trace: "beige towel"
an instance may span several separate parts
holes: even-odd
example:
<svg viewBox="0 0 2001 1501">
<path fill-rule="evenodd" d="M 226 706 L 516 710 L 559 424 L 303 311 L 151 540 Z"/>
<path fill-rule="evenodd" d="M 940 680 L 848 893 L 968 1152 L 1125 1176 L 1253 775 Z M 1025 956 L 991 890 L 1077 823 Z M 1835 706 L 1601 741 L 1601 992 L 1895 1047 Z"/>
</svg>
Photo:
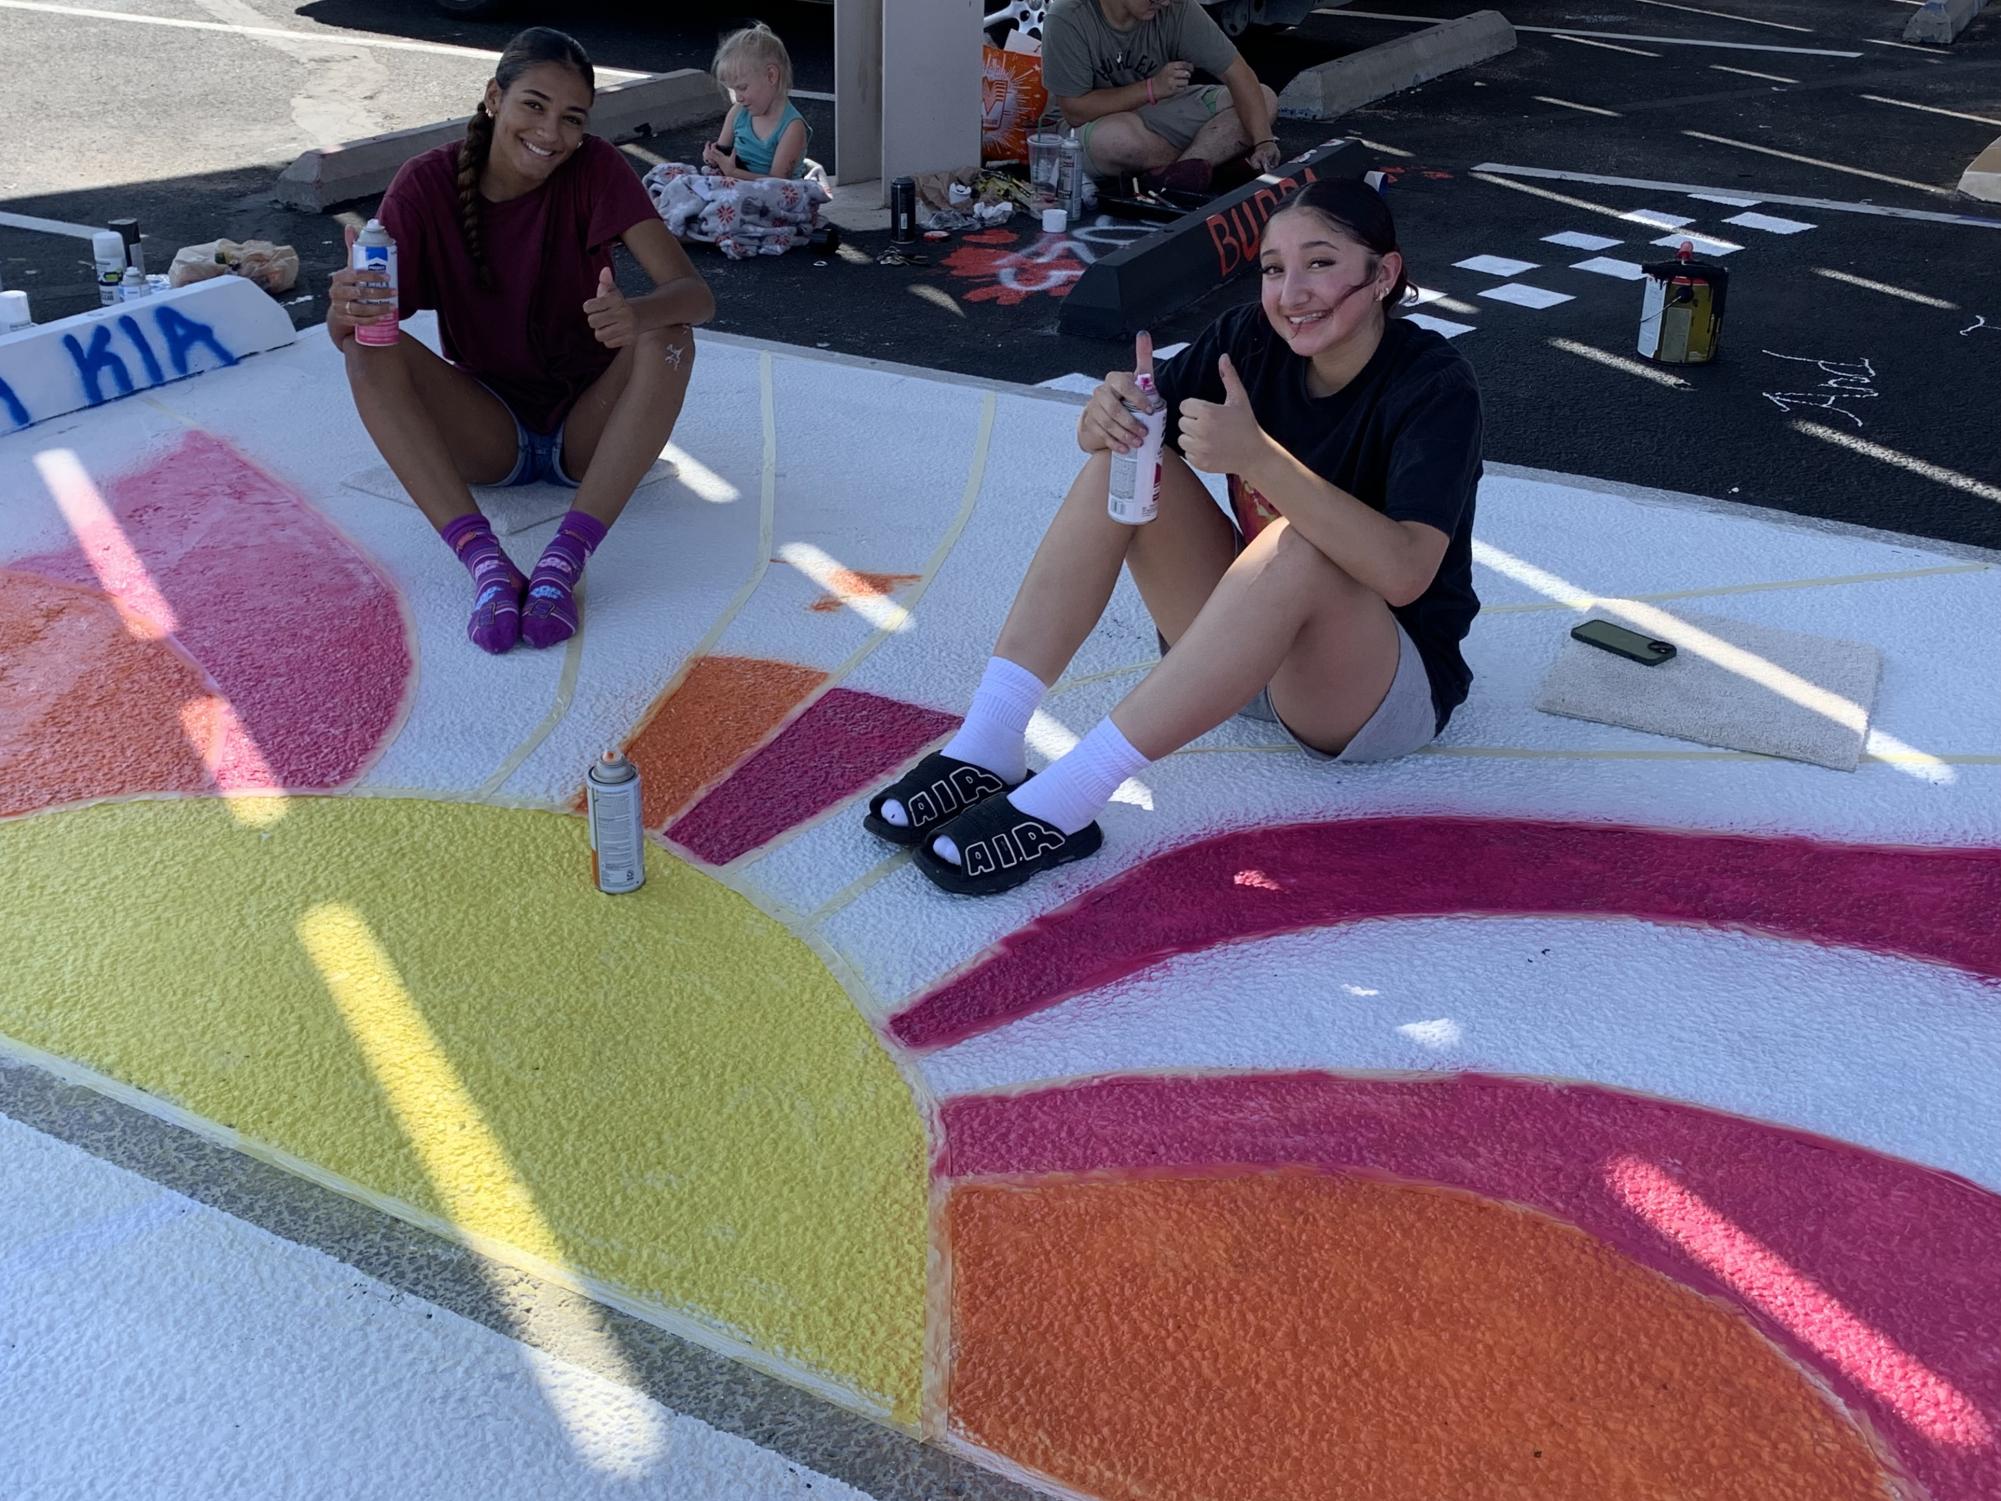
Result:
<svg viewBox="0 0 2001 1501">
<path fill-rule="evenodd" d="M 1544 681 L 1536 707 L 1544 712 L 1675 737 L 1704 744 L 1793 759 L 1849 772 L 1859 763 L 1880 676 L 1881 658 L 1877 648 L 1634 601 L 1602 600 L 1569 624 L 1600 617 L 1676 645 L 1678 656 L 1659 666 L 1644 665 L 1568 638 Z"/>
</svg>

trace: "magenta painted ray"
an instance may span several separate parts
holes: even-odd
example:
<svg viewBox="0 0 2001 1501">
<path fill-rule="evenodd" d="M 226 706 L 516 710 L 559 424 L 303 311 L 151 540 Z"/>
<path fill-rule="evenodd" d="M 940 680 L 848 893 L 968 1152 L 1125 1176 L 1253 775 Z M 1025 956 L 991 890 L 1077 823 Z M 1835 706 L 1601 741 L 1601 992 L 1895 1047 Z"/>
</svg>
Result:
<svg viewBox="0 0 2001 1501">
<path fill-rule="evenodd" d="M 880 779 L 957 725 L 957 716 L 857 690 L 835 688 L 826 693 L 726 780 L 666 830 L 667 837 L 701 859 L 716 866 L 731 861 Z"/>
<path fill-rule="evenodd" d="M 1238 831 L 1157 855 L 1013 934 L 967 971 L 934 989 L 890 1022 L 892 1036 L 913 1049 L 941 1047 L 1182 953 L 1306 928 L 1380 917 L 1482 914 L 1605 915 L 1756 930 L 1823 944 L 1851 946 L 1948 963 L 1991 977 L 2001 974 L 2001 849 L 1846 846 L 1801 838 L 1671 832 L 1614 825 L 1443 817 L 1360 819 Z"/>
<path fill-rule="evenodd" d="M 101 590 L 114 599 L 136 633 L 167 634 L 204 669 L 223 695 L 223 740 L 209 773 L 223 791 L 264 788 L 323 789 L 345 785 L 365 769 L 398 723 L 414 667 L 400 602 L 388 580 L 307 503 L 216 437 L 197 431 L 132 473 L 109 478 L 90 474 L 67 456 L 43 469 L 77 538 L 70 549 L 12 561 L 13 568 Z"/>
<path fill-rule="evenodd" d="M 1695 1288 L 1728 1300 L 1874 1422 L 1936 1501 L 1988 1501 L 2001 1494 L 2001 1198 L 1946 1174 L 1787 1129 L 1606 1089 L 1458 1074 L 1434 1080 L 1361 1080 L 1301 1074 L 1112 1079 L 1016 1095 L 965 1096 L 943 1104 L 940 1170 L 946 1176 L 1236 1169 L 1299 1164 L 1446 1185 L 1552 1213 Z"/>
</svg>

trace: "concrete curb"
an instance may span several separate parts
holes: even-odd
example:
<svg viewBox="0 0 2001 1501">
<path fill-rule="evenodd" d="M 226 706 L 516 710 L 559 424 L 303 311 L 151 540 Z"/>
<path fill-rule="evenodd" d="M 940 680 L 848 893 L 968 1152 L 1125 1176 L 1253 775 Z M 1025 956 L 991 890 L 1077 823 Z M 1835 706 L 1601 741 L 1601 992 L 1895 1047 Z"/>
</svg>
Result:
<svg viewBox="0 0 2001 1501">
<path fill-rule="evenodd" d="M 1967 166 L 1957 185 L 1960 194 L 1989 202 L 2001 203 L 2001 137 L 1997 137 Z"/>
<path fill-rule="evenodd" d="M 284 207 L 313 212 L 384 192 L 403 162 L 426 150 L 462 138 L 469 116 L 395 132 L 304 153 L 278 177 L 274 197 Z M 719 120 L 728 98 L 707 71 L 686 69 L 603 86 L 598 90 L 591 116 L 591 131 L 614 141 L 676 129 L 713 116 Z"/>
<path fill-rule="evenodd" d="M 1510 52 L 1516 45 L 1515 31 L 1505 17 L 1495 10 L 1481 10 L 1304 70 L 1286 87 L 1278 102 L 1281 116 L 1326 121 L 1455 70 Z"/>
<path fill-rule="evenodd" d="M 1912 15 L 1903 34 L 1906 41 L 1949 45 L 1956 37 L 1984 7 L 1985 0 L 1928 0 Z"/>
</svg>

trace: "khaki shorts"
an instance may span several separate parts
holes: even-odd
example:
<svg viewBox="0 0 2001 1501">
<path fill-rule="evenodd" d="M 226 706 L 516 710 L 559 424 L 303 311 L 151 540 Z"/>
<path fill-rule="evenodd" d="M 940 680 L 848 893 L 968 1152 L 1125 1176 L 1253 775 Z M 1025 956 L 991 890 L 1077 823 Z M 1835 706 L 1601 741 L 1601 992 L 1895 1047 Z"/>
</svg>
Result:
<svg viewBox="0 0 2001 1501">
<path fill-rule="evenodd" d="M 1178 153 L 1186 149 L 1204 125 L 1230 103 L 1228 89 L 1220 85 L 1190 87 L 1167 99 L 1141 107 L 1134 112 L 1147 129 L 1172 145 Z M 1086 169 L 1094 178 L 1115 175 L 1092 156 L 1090 142 L 1100 121 L 1094 120 L 1079 128 L 1078 134 L 1084 148 Z"/>
</svg>

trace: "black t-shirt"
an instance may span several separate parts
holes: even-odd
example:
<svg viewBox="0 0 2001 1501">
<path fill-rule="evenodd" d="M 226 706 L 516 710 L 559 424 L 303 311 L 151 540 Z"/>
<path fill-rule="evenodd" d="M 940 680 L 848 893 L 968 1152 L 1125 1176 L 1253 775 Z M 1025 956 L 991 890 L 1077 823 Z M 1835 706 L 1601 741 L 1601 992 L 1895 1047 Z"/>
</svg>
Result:
<svg viewBox="0 0 2001 1501">
<path fill-rule="evenodd" d="M 1228 352 L 1264 431 L 1324 480 L 1395 520 L 1428 523 L 1450 539 L 1435 577 L 1418 600 L 1391 609 L 1423 657 L 1441 731 L 1454 708 L 1466 698 L 1472 675 L 1459 649 L 1480 606 L 1472 584 L 1471 545 L 1476 489 L 1482 474 L 1482 416 L 1478 388 L 1470 365 L 1440 334 L 1392 317 L 1377 350 L 1350 384 L 1328 397 L 1314 397 L 1307 385 L 1308 359 L 1292 354 L 1255 302 L 1224 313 L 1179 354 L 1156 368 L 1157 390 L 1168 406 L 1165 443 L 1179 448 L 1178 405 L 1186 397 L 1222 403 L 1226 397 L 1216 363 Z M 1246 541 L 1279 514 L 1257 490 L 1232 474 L 1228 479 L 1233 512 Z"/>
</svg>

